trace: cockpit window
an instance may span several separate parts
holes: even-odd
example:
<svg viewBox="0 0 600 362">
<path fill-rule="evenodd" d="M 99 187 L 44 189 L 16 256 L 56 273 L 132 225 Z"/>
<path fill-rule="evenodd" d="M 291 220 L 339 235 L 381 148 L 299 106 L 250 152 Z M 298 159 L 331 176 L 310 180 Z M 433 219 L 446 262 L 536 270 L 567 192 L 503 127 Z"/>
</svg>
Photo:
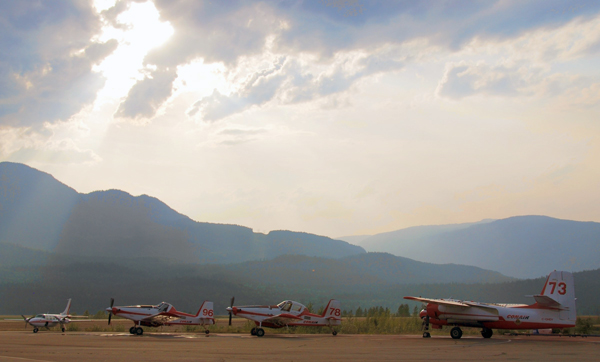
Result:
<svg viewBox="0 0 600 362">
<path fill-rule="evenodd" d="M 283 311 L 289 312 L 292 306 L 292 302 L 288 301 L 284 301 L 277 305 L 281 308 L 282 312 Z"/>
<path fill-rule="evenodd" d="M 36 315 L 35 318 L 44 318 L 46 317 L 42 314 L 40 315 Z"/>
<path fill-rule="evenodd" d="M 168 308 L 169 305 L 166 303 L 163 302 L 159 304 L 158 309 L 161 312 L 166 312 Z"/>
<path fill-rule="evenodd" d="M 303 306 L 299 304 L 294 303 L 292 309 L 292 311 L 299 312 L 303 309 Z"/>
</svg>

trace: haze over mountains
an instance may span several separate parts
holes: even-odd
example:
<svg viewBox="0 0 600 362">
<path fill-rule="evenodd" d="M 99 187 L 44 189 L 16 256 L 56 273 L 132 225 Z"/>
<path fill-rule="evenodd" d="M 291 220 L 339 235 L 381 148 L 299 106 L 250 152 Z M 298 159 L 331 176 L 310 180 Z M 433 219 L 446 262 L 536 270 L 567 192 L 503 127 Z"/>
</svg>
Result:
<svg viewBox="0 0 600 362">
<path fill-rule="evenodd" d="M 172 259 L 182 262 L 228 263 L 241 261 L 267 259 L 286 254 L 297 254 L 335 258 L 364 253 L 364 249 L 346 242 L 306 233 L 285 231 L 273 231 L 268 234 L 255 233 L 249 228 L 242 226 L 196 222 L 184 215 L 178 213 L 159 200 L 145 195 L 134 197 L 122 191 L 114 190 L 93 192 L 89 194 L 80 194 L 47 174 L 22 164 L 2 162 L 0 166 L 0 242 L 12 243 L 27 247 L 69 255 L 92 256 L 154 257 Z"/>
<path fill-rule="evenodd" d="M 349 242 L 354 242 L 370 252 L 386 252 L 421 261 L 433 263 L 454 263 L 476 266 L 497 271 L 505 275 L 520 278 L 533 278 L 545 275 L 552 270 L 582 271 L 600 268 L 600 223 L 563 220 L 542 216 L 519 216 L 500 220 L 485 220 L 475 223 L 449 225 L 413 227 L 370 236 L 340 238 Z"/>
<path fill-rule="evenodd" d="M 379 252 L 367 252 L 362 248 L 343 241 L 299 232 L 274 231 L 264 235 L 242 226 L 196 222 L 170 208 L 158 199 L 146 195 L 134 197 L 122 191 L 112 190 L 80 194 L 47 174 L 21 164 L 2 162 L 0 166 L 0 312 L 13 314 L 34 313 L 45 308 L 47 299 L 62 301 L 70 296 L 91 312 L 104 308 L 112 296 L 122 303 L 153 303 L 166 300 L 192 312 L 204 298 L 211 298 L 222 314 L 232 294 L 241 303 L 274 303 L 288 297 L 303 302 L 325 303 L 331 296 L 343 300 L 345 309 L 381 305 L 396 309 L 404 295 L 477 298 L 483 301 L 498 301 L 484 296 L 497 290 L 496 283 L 512 293 L 499 301 L 514 301 L 523 284 L 511 284 L 513 279 L 491 269 L 502 269 L 509 261 L 492 264 L 487 258 L 483 267 L 469 266 L 480 262 L 486 250 L 502 260 L 511 256 L 511 251 L 518 246 L 530 264 L 540 267 L 539 276 L 545 275 L 566 257 L 574 258 L 582 265 L 592 265 L 591 259 L 597 259 L 597 224 L 569 222 L 556 226 L 554 218 L 527 217 L 460 225 L 415 228 L 369 237 L 360 242 L 369 249 L 378 246 L 389 247 L 413 245 L 414 259 L 423 259 L 423 246 L 442 249 L 424 253 L 444 261 L 434 264 Z M 543 230 L 555 234 L 545 240 L 563 240 L 566 235 L 578 246 L 545 245 L 559 257 L 538 263 L 538 255 L 547 255 L 533 242 Z M 586 274 L 584 288 L 597 291 L 600 269 Z M 588 312 L 599 310 L 592 294 L 580 303 Z M 518 238 L 516 247 L 504 238 Z M 489 240 L 493 244 L 487 249 L 481 240 Z M 530 294 L 538 292 L 537 286 L 524 292 Z M 465 245 L 471 248 L 471 254 L 462 249 Z M 585 251 L 590 258 L 579 257 Z M 515 275 L 509 269 L 505 275 Z"/>
</svg>

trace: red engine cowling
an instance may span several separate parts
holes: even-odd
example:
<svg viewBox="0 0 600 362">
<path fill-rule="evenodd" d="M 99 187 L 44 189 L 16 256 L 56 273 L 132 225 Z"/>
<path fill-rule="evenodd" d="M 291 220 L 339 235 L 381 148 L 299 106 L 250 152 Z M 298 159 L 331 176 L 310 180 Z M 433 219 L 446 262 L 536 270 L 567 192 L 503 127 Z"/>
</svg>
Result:
<svg viewBox="0 0 600 362">
<path fill-rule="evenodd" d="M 427 315 L 431 318 L 429 319 L 438 319 L 439 315 L 439 304 L 429 303 L 426 308 Z"/>
</svg>

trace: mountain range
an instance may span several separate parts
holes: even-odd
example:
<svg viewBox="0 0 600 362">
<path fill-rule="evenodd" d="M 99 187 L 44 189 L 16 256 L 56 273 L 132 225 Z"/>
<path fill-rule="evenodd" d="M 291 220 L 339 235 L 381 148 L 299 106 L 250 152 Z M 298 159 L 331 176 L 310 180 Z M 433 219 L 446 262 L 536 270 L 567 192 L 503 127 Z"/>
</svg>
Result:
<svg viewBox="0 0 600 362">
<path fill-rule="evenodd" d="M 144 195 L 135 197 L 119 190 L 98 191 L 87 194 L 80 194 L 47 174 L 21 164 L 2 162 L 0 166 L 0 314 L 34 313 L 46 309 L 48 300 L 75 299 L 75 311 L 84 308 L 93 312 L 105 308 L 111 296 L 122 304 L 155 303 L 165 300 L 192 312 L 203 299 L 212 299 L 221 314 L 233 294 L 239 303 L 272 304 L 288 297 L 303 302 L 324 303 L 331 297 L 343 300 L 344 309 L 381 305 L 396 309 L 404 295 L 468 298 L 490 301 L 522 302 L 517 295 L 536 293 L 543 280 L 515 281 L 512 270 L 503 267 L 524 254 L 526 263 L 539 267 L 538 277 L 564 266 L 561 262 L 566 255 L 587 266 L 593 266 L 592 258 L 598 259 L 596 224 L 571 222 L 542 217 L 520 217 L 503 220 L 485 220 L 479 223 L 413 228 L 385 234 L 352 238 L 360 247 L 344 241 L 300 232 L 278 231 L 262 234 L 242 226 L 197 222 L 177 212 L 158 199 Z M 596 300 L 600 270 L 576 274 L 582 312 L 600 313 Z M 563 239 L 570 234 L 573 245 L 561 249 L 550 242 L 546 246 L 557 258 L 544 258 L 545 248 L 539 249 L 538 235 L 555 234 L 545 240 Z M 501 262 L 494 264 L 484 257 L 487 250 Z M 370 251 L 377 247 L 393 249 L 397 254 Z M 431 253 L 433 261 L 414 261 L 407 254 L 421 260 Z M 589 260 L 569 251 L 583 253 L 587 250 Z M 519 239 L 517 245 L 511 242 L 510 237 Z M 392 248 L 401 245 L 408 251 Z M 503 274 L 489 269 L 508 271 Z"/>
<path fill-rule="evenodd" d="M 364 249 L 343 241 L 306 233 L 287 231 L 273 231 L 267 234 L 257 233 L 244 226 L 197 222 L 175 211 L 158 199 L 145 195 L 136 197 L 119 190 L 98 191 L 82 195 L 48 174 L 18 163 L 1 162 L 0 167 L 0 242 L 11 243 L 27 247 L 66 255 L 97 256 L 156 257 L 186 263 L 227 263 L 267 259 L 286 254 L 299 254 L 311 256 L 335 258 L 365 253 Z"/>
<path fill-rule="evenodd" d="M 518 216 L 499 220 L 486 220 L 476 223 L 413 227 L 370 236 L 352 237 L 344 237 L 340 239 L 356 243 L 370 252 L 384 252 L 430 263 L 453 263 L 471 265 L 500 272 L 505 275 L 520 278 L 533 278 L 545 275 L 552 270 L 582 271 L 600 268 L 600 223 L 564 220 L 543 216 Z"/>
</svg>

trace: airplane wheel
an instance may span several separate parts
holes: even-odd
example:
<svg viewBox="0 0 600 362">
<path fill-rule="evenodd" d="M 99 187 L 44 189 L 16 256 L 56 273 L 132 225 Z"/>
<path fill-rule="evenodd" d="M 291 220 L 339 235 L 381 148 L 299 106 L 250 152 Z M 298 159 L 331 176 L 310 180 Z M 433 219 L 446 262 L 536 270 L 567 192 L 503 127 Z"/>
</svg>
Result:
<svg viewBox="0 0 600 362">
<path fill-rule="evenodd" d="M 453 339 L 460 339 L 462 336 L 462 331 L 459 327 L 455 327 L 451 329 L 450 334 Z"/>
<path fill-rule="evenodd" d="M 209 335 L 208 334 L 211 332 L 209 330 L 205 330 L 205 334 Z"/>
<path fill-rule="evenodd" d="M 252 328 L 251 331 L 251 335 L 254 335 L 252 336 L 256 335 L 256 332 L 257 328 Z"/>
<path fill-rule="evenodd" d="M 33 333 L 37 333 L 38 332 L 38 328 L 34 328 L 33 331 Z"/>
<path fill-rule="evenodd" d="M 334 330 L 333 329 L 332 333 L 335 337 L 336 336 L 338 332 Z"/>
<path fill-rule="evenodd" d="M 423 338 L 430 338 L 431 336 L 429 332 L 424 332 L 423 334 Z"/>
<path fill-rule="evenodd" d="M 141 327 L 137 327 L 135 331 L 136 334 L 141 336 L 142 334 L 143 336 L 143 329 Z"/>
<path fill-rule="evenodd" d="M 258 328 L 256 331 L 256 335 L 259 337 L 263 337 L 265 333 L 263 329 L 262 328 Z"/>
<path fill-rule="evenodd" d="M 62 330 L 63 333 L 67 330 L 63 327 Z"/>
<path fill-rule="evenodd" d="M 486 328 L 484 328 L 481 332 L 482 337 L 485 338 L 491 338 L 493 334 L 493 333 L 492 329 Z"/>
<path fill-rule="evenodd" d="M 130 328 L 129 331 L 130 334 L 136 334 L 136 327 L 134 326 Z"/>
</svg>

